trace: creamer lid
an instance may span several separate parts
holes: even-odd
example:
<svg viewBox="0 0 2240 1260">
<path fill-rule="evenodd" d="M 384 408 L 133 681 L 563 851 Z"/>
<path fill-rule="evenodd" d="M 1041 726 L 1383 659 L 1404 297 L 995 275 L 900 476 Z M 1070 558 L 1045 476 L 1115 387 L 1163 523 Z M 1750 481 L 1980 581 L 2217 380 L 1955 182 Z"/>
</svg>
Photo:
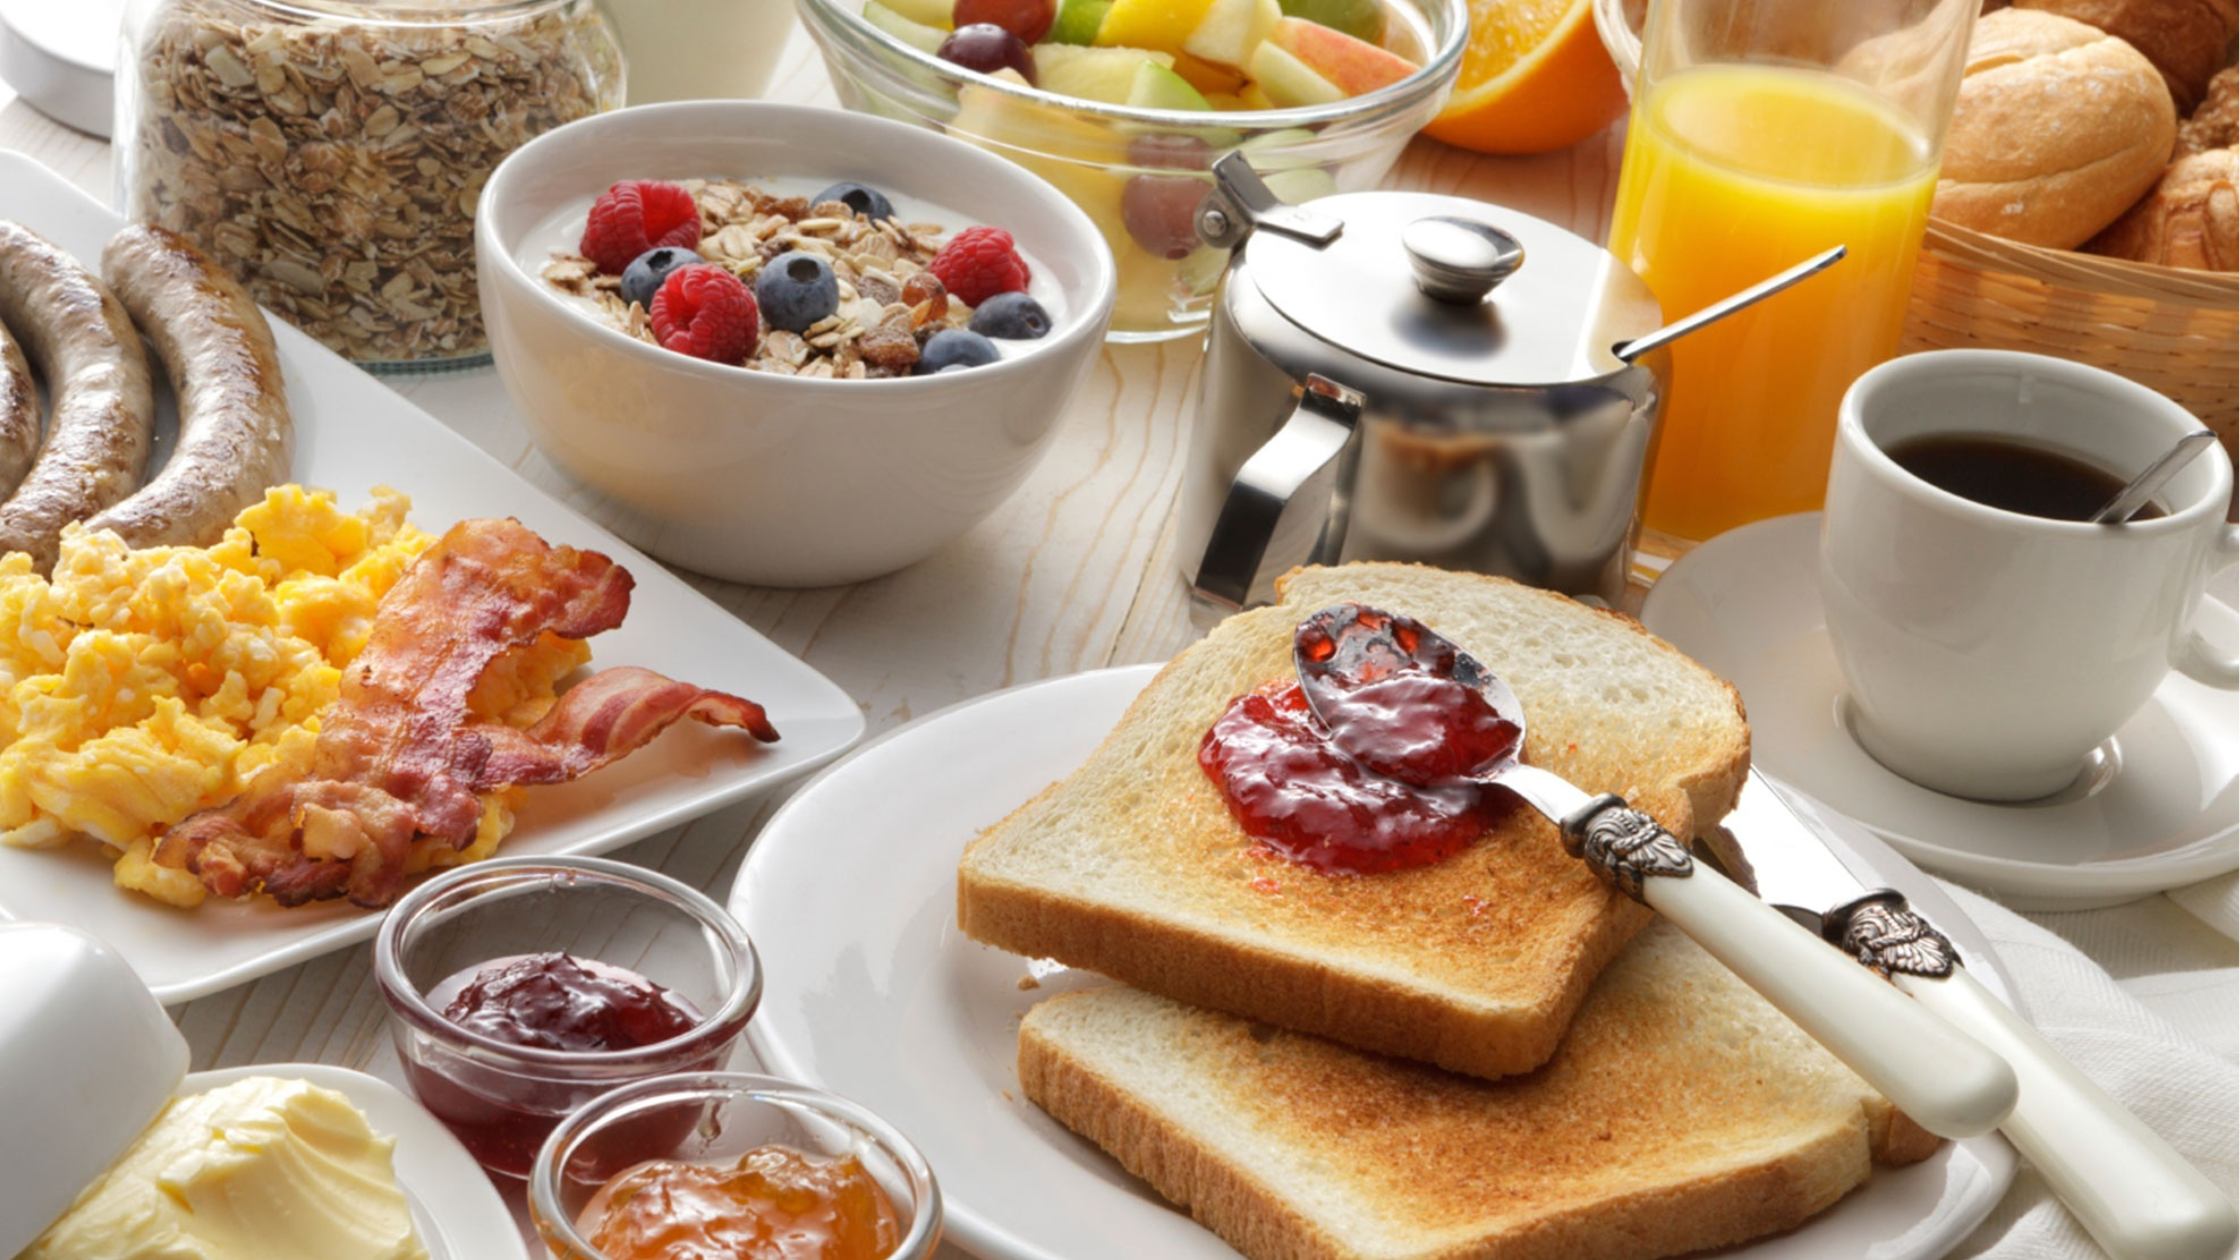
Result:
<svg viewBox="0 0 2240 1260">
<path fill-rule="evenodd" d="M 0 924 L 0 1141 L 7 1142 L 7 1173 L 0 1177 L 0 1256 L 13 1256 L 37 1239 L 117 1159 L 160 1113 L 186 1076 L 189 1047 L 163 1009 L 119 954 L 93 936 L 62 925 L 26 922 Z"/>
<path fill-rule="evenodd" d="M 1304 210 L 1342 222 L 1342 230 L 1324 246 L 1282 231 L 1256 230 L 1244 244 L 1244 272 L 1271 305 L 1293 323 L 1332 347 L 1409 373 L 1483 385 L 1547 386 L 1595 381 L 1626 369 L 1612 347 L 1659 328 L 1662 312 L 1646 285 L 1610 252 L 1554 224 L 1505 207 L 1439 194 L 1380 191 L 1334 195 L 1306 203 Z"/>
</svg>

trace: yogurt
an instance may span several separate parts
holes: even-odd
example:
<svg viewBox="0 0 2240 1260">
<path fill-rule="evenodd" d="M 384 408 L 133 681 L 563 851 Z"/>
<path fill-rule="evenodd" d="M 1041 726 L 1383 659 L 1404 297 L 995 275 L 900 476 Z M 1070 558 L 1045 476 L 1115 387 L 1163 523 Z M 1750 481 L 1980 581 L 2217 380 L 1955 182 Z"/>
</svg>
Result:
<svg viewBox="0 0 2240 1260">
<path fill-rule="evenodd" d="M 577 256 L 592 204 L 604 190 L 600 187 L 571 202 L 523 235 L 515 261 L 550 291 L 591 319 L 618 328 L 608 309 L 594 296 L 572 293 L 543 279 L 547 266 L 557 258 Z M 969 218 L 932 202 L 880 188 L 895 208 L 895 218 L 905 225 L 936 225 L 940 230 L 940 239 L 946 241 L 965 228 L 980 225 Z M 1069 306 L 1065 292 L 1039 258 L 1023 249 L 1019 251 L 1031 272 L 1027 292 L 1049 315 L 1053 333 L 1067 322 Z M 769 195 L 810 197 L 837 182 L 832 178 L 776 177 L 711 173 L 704 178 L 734 180 Z M 1031 353 L 1049 337 L 1037 340 L 992 339 L 1000 357 L 1008 359 Z"/>
</svg>

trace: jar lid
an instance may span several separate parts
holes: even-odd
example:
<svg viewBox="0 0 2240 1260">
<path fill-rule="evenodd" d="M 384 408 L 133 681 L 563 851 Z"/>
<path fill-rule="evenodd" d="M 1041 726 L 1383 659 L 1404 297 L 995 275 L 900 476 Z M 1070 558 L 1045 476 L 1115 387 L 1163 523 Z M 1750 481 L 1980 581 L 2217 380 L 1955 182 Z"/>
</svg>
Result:
<svg viewBox="0 0 2240 1260">
<path fill-rule="evenodd" d="M 8 1176 L 0 1178 L 0 1255 L 15 1255 L 38 1238 L 152 1123 L 185 1078 L 189 1055 L 186 1042 L 147 988 L 113 949 L 82 931 L 48 923 L 0 923 L 0 1064 L 0 1116 L 5 1116 Z"/>
<path fill-rule="evenodd" d="M 1308 203 L 1312 213 L 1343 222 L 1342 230 L 1325 246 L 1282 231 L 1256 230 L 1244 245 L 1245 272 L 1265 298 L 1290 321 L 1330 345 L 1401 371 L 1473 384 L 1543 386 L 1595 381 L 1627 368 L 1612 348 L 1661 326 L 1662 310 L 1645 284 L 1608 251 L 1558 226 L 1520 212 L 1470 199 L 1427 193 L 1376 191 L 1335 195 Z"/>
</svg>

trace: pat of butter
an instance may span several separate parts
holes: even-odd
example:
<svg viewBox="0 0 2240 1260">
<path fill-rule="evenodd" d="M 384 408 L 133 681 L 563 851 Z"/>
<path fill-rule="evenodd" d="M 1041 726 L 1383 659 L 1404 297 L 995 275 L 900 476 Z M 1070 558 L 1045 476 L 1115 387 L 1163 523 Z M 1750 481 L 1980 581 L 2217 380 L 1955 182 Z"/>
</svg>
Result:
<svg viewBox="0 0 2240 1260">
<path fill-rule="evenodd" d="M 173 1103 L 19 1260 L 263 1260 L 268 1257 L 315 1257 L 319 1260 L 429 1260 L 392 1169 L 393 1140 L 375 1134 L 362 1113 L 343 1095 L 299 1081 L 253 1076 Z"/>
</svg>

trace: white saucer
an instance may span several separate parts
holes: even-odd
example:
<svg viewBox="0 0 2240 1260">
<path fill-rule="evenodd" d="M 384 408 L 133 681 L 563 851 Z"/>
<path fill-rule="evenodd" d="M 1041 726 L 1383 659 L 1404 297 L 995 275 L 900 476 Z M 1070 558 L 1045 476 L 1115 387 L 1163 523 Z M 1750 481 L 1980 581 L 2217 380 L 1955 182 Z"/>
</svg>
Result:
<svg viewBox="0 0 2240 1260">
<path fill-rule="evenodd" d="M 2096 751 L 2076 786 L 2041 801 L 2014 805 L 1970 801 L 1923 788 L 1886 769 L 1855 744 L 1846 725 L 1843 681 L 1826 634 L 1817 581 L 1818 513 L 1768 520 L 1717 536 L 1671 566 L 1650 591 L 1641 615 L 1646 626 L 1733 683 L 1741 694 L 1753 730 L 1752 758 L 1763 770 L 1872 828 L 1913 861 L 1932 871 L 1992 892 L 2017 909 L 2070 909 L 2112 905 L 2240 867 L 2240 699 L 2173 671 L 2142 710 Z M 2212 598 L 2203 600 L 2198 624 L 2228 650 L 2240 633 L 2234 610 Z"/>
<path fill-rule="evenodd" d="M 827 1087 L 881 1114 L 925 1153 L 943 1190 L 949 1241 L 991 1260 L 1238 1260 L 1234 1250 L 1021 1095 L 1014 1067 L 1019 1016 L 1051 995 L 1109 980 L 980 946 L 962 936 L 955 922 L 955 865 L 967 841 L 1088 757 L 1158 667 L 1143 666 L 1064 677 L 970 701 L 888 732 L 811 781 L 770 820 L 745 858 L 729 903 L 756 942 L 765 966 L 764 999 L 747 1035 L 767 1071 Z M 1921 1165 L 1877 1169 L 1868 1184 L 1794 1231 L 1710 1254 L 1735 1260 L 1934 1260 L 1967 1235 L 1998 1201 L 2016 1170 L 2013 1149 L 1995 1134 L 1946 1145 Z M 2004 998 L 2009 988 L 1980 932 L 1934 882 L 1869 836 L 1847 852 L 1948 932 L 1978 980 Z"/>
</svg>

